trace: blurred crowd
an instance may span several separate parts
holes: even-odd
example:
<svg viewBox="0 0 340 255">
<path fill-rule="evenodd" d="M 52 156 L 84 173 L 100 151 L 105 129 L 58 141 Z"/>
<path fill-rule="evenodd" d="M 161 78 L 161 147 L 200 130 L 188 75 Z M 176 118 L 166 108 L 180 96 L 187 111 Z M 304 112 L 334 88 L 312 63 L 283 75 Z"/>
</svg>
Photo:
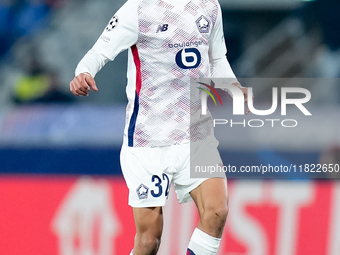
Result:
<svg viewBox="0 0 340 255">
<path fill-rule="evenodd" d="M 61 6 L 64 0 L 2 0 L 0 3 L 0 58 L 6 54 L 15 41 L 24 36 L 31 36 L 40 29 L 48 25 L 49 20 L 51 11 L 53 8 L 57 8 Z"/>
<path fill-rule="evenodd" d="M 42 66 L 40 62 L 36 58 L 32 57 L 28 64 L 25 68 L 25 72 L 17 78 L 13 88 L 12 101 L 18 104 L 46 103 L 70 103 L 75 101 L 75 97 L 70 93 L 65 93 L 61 88 L 59 80 L 57 73 Z"/>
<path fill-rule="evenodd" d="M 340 0 L 317 0 L 319 1 L 312 2 L 306 5 L 304 18 L 305 20 L 306 27 L 311 26 L 319 26 L 321 31 L 322 41 L 324 45 L 324 49 L 322 55 L 318 64 L 319 70 L 318 77 L 334 78 L 335 77 L 339 78 L 340 76 L 340 8 Z"/>
<path fill-rule="evenodd" d="M 317 59 L 315 64 L 316 68 L 314 77 L 323 78 L 340 78 L 340 14 L 340 0 L 316 0 L 318 1 L 311 2 L 306 5 L 304 9 L 304 15 L 301 15 L 304 20 L 306 29 L 313 27 L 317 27 L 320 29 L 321 41 L 322 43 L 320 47 Z M 328 102 L 328 104 L 340 104 L 340 88 L 338 79 L 326 79 L 325 82 L 328 86 L 328 90 L 324 89 L 323 86 L 318 86 L 314 92 L 321 101 Z"/>
</svg>

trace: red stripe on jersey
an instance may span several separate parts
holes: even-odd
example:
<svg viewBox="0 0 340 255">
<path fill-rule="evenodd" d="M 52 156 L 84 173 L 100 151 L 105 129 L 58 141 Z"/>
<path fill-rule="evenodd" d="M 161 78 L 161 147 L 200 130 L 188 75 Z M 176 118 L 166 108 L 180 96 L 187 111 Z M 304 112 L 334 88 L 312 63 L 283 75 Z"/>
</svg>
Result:
<svg viewBox="0 0 340 255">
<path fill-rule="evenodd" d="M 136 68 L 136 90 L 138 97 L 141 89 L 141 65 L 138 50 L 136 45 L 133 45 L 131 48 L 134 60 L 134 61 Z"/>
</svg>

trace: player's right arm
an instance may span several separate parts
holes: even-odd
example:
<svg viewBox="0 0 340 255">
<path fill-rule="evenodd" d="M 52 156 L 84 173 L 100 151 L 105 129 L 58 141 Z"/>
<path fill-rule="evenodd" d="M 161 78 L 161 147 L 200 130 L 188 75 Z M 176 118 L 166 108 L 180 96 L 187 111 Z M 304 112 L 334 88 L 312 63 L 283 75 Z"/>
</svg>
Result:
<svg viewBox="0 0 340 255">
<path fill-rule="evenodd" d="M 73 94 L 79 96 L 87 96 L 91 89 L 97 91 L 98 89 L 95 83 L 94 78 L 97 73 L 108 61 L 113 60 L 121 52 L 129 48 L 137 42 L 138 38 L 138 18 L 137 9 L 138 5 L 136 0 L 129 0 L 123 5 L 111 19 L 101 35 L 90 51 L 89 50 L 79 63 L 76 69 L 74 78 L 70 84 L 70 89 Z"/>
</svg>

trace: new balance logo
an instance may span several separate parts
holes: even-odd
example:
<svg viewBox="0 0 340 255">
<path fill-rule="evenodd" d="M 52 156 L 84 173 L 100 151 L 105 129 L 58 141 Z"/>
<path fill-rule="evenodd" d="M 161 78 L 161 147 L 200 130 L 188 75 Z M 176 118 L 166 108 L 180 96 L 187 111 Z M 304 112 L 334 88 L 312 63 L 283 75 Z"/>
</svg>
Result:
<svg viewBox="0 0 340 255">
<path fill-rule="evenodd" d="M 157 30 L 156 33 L 163 32 L 167 31 L 168 29 L 168 24 L 162 24 L 164 25 L 159 25 Z"/>
</svg>

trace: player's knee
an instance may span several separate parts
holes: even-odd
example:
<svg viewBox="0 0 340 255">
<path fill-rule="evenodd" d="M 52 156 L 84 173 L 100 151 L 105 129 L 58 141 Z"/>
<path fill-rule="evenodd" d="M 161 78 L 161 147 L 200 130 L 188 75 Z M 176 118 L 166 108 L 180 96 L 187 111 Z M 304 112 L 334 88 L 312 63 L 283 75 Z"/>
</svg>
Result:
<svg viewBox="0 0 340 255">
<path fill-rule="evenodd" d="M 153 255 L 156 254 L 159 248 L 161 240 L 160 237 L 150 236 L 146 235 L 142 235 L 139 241 L 140 241 L 140 244 L 143 248 L 145 252 L 145 254 Z"/>
<path fill-rule="evenodd" d="M 222 204 L 224 205 L 217 205 L 209 206 L 204 212 L 202 216 L 203 216 L 203 221 L 209 222 L 209 224 L 214 225 L 217 227 L 221 227 L 223 228 L 227 218 L 228 212 L 228 205 L 226 204 Z"/>
<path fill-rule="evenodd" d="M 227 218 L 228 214 L 228 205 L 222 205 L 224 206 L 220 206 L 216 208 L 215 207 L 215 212 L 214 212 L 217 218 L 221 220 L 223 222 L 225 222 Z"/>
<path fill-rule="evenodd" d="M 222 206 L 218 206 L 213 209 L 212 213 L 213 213 L 215 218 L 224 225 L 225 222 L 227 218 L 228 212 L 228 206 L 226 205 L 220 205 Z"/>
</svg>

